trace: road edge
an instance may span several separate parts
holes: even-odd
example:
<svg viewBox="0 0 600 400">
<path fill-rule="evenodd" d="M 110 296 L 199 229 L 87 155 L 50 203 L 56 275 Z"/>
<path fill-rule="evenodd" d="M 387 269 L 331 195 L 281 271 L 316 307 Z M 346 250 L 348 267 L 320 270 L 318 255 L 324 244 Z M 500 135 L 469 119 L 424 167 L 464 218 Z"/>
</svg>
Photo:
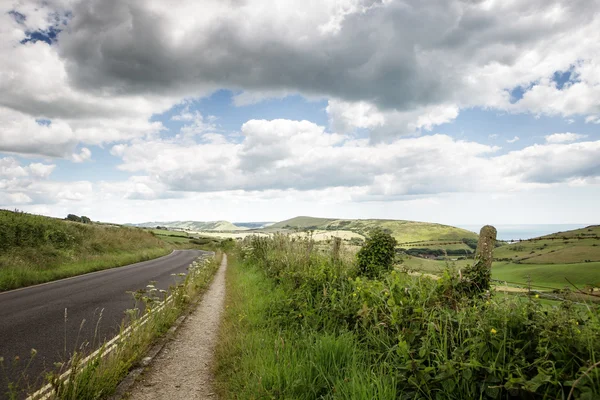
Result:
<svg viewBox="0 0 600 400">
<path fill-rule="evenodd" d="M 137 381 L 138 377 L 146 370 L 169 342 L 174 337 L 181 326 L 189 316 L 199 305 L 204 299 L 206 291 L 187 307 L 183 314 L 177 319 L 164 336 L 158 339 L 157 343 L 153 345 L 143 358 L 139 361 L 138 365 L 131 370 L 119 384 L 112 395 L 108 397 L 108 400 L 118 400 L 125 399 L 133 386 Z M 214 273 L 208 288 L 212 284 L 218 271 Z M 227 262 L 226 254 L 222 253 L 225 257 L 224 261 Z M 223 266 L 223 261 L 218 268 L 221 269 Z"/>
</svg>

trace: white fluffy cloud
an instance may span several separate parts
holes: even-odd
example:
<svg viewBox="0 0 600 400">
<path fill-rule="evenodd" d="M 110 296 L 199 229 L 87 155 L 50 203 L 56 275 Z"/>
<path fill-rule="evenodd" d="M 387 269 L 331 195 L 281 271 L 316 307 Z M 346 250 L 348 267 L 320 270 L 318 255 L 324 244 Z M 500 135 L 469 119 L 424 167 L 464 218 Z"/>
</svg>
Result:
<svg viewBox="0 0 600 400">
<path fill-rule="evenodd" d="M 567 132 L 568 133 L 556 133 L 549 135 L 545 136 L 545 138 L 547 143 L 567 143 L 576 141 L 580 139 L 588 138 L 588 135 L 579 134 Z"/>
<path fill-rule="evenodd" d="M 8 206 L 26 204 L 34 202 L 40 185 L 44 185 L 46 180 L 54 170 L 56 166 L 52 164 L 32 163 L 23 166 L 19 161 L 12 157 L 4 157 L 0 159 L 0 206 Z M 45 196 L 41 201 L 48 200 Z M 47 191 L 45 194 L 50 195 Z"/>
<path fill-rule="evenodd" d="M 536 145 L 502 155 L 496 155 L 500 148 L 469 141 L 456 140 L 446 135 L 429 135 L 413 138 L 398 139 L 388 144 L 375 144 L 337 134 L 327 133 L 323 127 L 307 121 L 273 120 L 251 120 L 244 124 L 241 131 L 243 138 L 242 142 L 193 143 L 171 140 L 142 141 L 113 147 L 112 153 L 123 158 L 122 170 L 145 174 L 164 186 L 165 190 L 208 192 L 231 190 L 310 190 L 334 187 L 361 188 L 354 196 L 358 199 L 392 199 L 404 196 L 433 194 L 447 192 L 465 192 L 517 190 L 539 187 L 600 176 L 600 142 Z"/>
</svg>

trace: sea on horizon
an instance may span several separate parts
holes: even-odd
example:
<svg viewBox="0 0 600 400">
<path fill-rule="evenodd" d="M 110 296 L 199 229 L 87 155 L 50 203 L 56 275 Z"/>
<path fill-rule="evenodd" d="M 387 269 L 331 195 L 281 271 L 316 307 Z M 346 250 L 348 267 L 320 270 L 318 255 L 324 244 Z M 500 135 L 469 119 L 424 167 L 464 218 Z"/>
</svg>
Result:
<svg viewBox="0 0 600 400">
<path fill-rule="evenodd" d="M 554 233 L 583 228 L 594 224 L 589 224 L 520 224 L 506 224 L 492 225 L 498 230 L 497 239 L 499 240 L 508 241 L 521 239 L 522 240 L 534 238 Z M 456 225 L 457 227 L 478 233 L 483 225 Z"/>
</svg>

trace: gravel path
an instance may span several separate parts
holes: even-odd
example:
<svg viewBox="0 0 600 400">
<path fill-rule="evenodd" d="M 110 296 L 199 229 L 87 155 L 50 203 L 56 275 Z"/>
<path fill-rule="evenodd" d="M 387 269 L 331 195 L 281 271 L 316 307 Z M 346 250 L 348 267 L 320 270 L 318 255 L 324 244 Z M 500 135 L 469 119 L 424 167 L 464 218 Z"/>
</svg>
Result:
<svg viewBox="0 0 600 400">
<path fill-rule="evenodd" d="M 198 308 L 189 315 L 179 329 L 174 339 L 168 343 L 150 365 L 139 381 L 132 387 L 129 398 L 135 400 L 166 399 L 216 399 L 217 396 L 212 387 L 211 364 L 225 298 L 225 272 L 227 265 L 226 255 L 223 255 L 223 261 L 209 289 L 205 294 Z"/>
</svg>

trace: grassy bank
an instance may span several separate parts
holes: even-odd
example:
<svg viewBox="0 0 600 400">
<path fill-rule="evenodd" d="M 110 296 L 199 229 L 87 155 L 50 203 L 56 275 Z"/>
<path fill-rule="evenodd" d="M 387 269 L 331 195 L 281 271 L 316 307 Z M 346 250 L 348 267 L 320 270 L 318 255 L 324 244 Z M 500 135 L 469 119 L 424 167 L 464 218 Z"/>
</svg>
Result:
<svg viewBox="0 0 600 400">
<path fill-rule="evenodd" d="M 171 252 L 173 247 L 148 232 L 139 229 L 97 224 L 85 224 L 23 213 L 0 210 L 0 291 L 8 290 L 104 269 L 115 267 L 163 256 Z"/>
<path fill-rule="evenodd" d="M 544 306 L 535 299 L 493 295 L 483 299 L 466 299 L 457 291 L 458 277 L 449 272 L 437 281 L 393 271 L 373 280 L 360 276 L 353 259 L 341 255 L 317 253 L 311 241 L 292 241 L 284 237 L 270 239 L 255 239 L 240 251 L 240 262 L 230 268 L 227 309 L 217 356 L 216 373 L 222 398 L 278 398 L 301 399 L 331 398 L 358 399 L 388 398 L 423 399 L 594 398 L 600 391 L 600 374 L 597 365 L 600 353 L 598 307 L 573 307 L 566 301 L 559 307 Z"/>
</svg>

